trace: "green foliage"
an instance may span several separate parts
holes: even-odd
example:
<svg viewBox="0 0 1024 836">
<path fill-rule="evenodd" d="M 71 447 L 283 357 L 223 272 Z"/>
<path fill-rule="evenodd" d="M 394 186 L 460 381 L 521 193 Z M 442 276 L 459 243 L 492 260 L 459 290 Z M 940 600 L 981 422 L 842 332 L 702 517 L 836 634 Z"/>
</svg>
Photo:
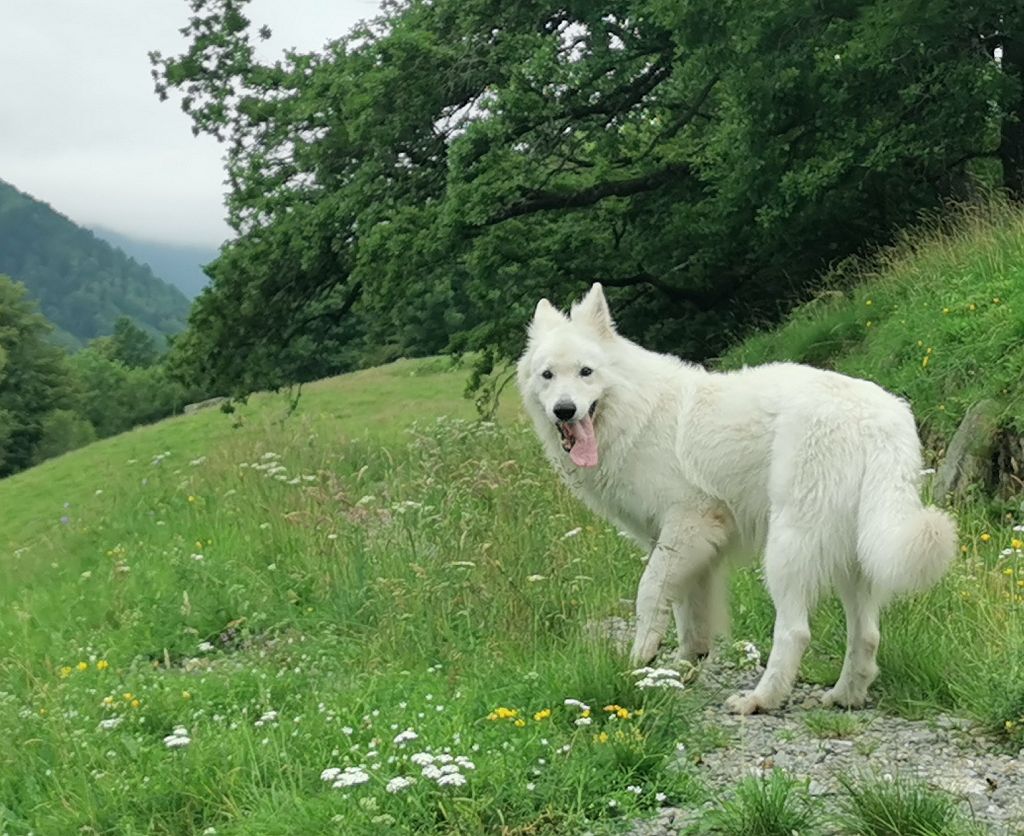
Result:
<svg viewBox="0 0 1024 836">
<path fill-rule="evenodd" d="M 147 423 L 177 412 L 188 402 L 200 399 L 202 395 L 195 389 L 189 389 L 170 379 L 163 365 L 133 367 L 118 359 L 111 359 L 120 349 L 115 337 L 95 347 L 87 348 L 73 355 L 69 362 L 79 388 L 78 410 L 92 423 L 100 437 L 112 435 L 143 423 Z"/>
<path fill-rule="evenodd" d="M 44 419 L 55 410 L 69 406 L 73 399 L 72 381 L 63 352 L 46 339 L 51 327 L 27 298 L 24 287 L 0 274 L 0 478 L 28 466 L 35 460 L 35 450 L 44 433 Z"/>
<path fill-rule="evenodd" d="M 40 437 L 33 450 L 33 464 L 38 464 L 43 461 L 86 445 L 97 439 L 96 431 L 89 420 L 73 410 L 65 409 L 57 409 L 45 415 L 40 423 Z"/>
<path fill-rule="evenodd" d="M 107 351 L 108 358 L 121 363 L 130 368 L 144 368 L 152 366 L 157 360 L 159 355 L 157 344 L 151 336 L 135 325 L 129 317 L 120 317 L 115 323 Z"/>
<path fill-rule="evenodd" d="M 77 348 L 91 339 L 111 333 L 119 317 L 128 317 L 152 335 L 161 336 L 176 333 L 183 329 L 189 308 L 188 301 L 179 291 L 154 276 L 151 271 L 41 202 L 0 180 L 0 271 L 23 283 L 46 317 L 61 329 L 62 344 Z"/>
<path fill-rule="evenodd" d="M 314 53 L 289 53 L 273 64 L 258 63 L 243 0 L 193 0 L 187 52 L 175 57 L 152 56 L 159 95 L 178 93 L 197 130 L 226 139 L 230 172 L 229 219 L 237 234 L 211 268 L 214 283 L 196 302 L 189 335 L 178 344 L 173 368 L 184 378 L 246 391 L 405 354 L 476 350 L 481 363 L 497 368 L 521 348 L 524 321 L 541 295 L 563 303 L 595 279 L 606 283 L 625 334 L 694 359 L 713 356 L 752 324 L 774 319 L 814 287 L 823 268 L 881 241 L 948 197 L 971 194 L 977 171 L 1009 170 L 1002 127 L 1013 120 L 1024 97 L 1016 63 L 995 64 L 991 51 L 1023 28 L 1021 14 L 1004 0 L 976 3 L 856 0 L 841 7 L 801 3 L 727 4 L 705 0 L 630 0 L 585 4 L 443 0 L 388 3 L 381 17 Z"/>
</svg>

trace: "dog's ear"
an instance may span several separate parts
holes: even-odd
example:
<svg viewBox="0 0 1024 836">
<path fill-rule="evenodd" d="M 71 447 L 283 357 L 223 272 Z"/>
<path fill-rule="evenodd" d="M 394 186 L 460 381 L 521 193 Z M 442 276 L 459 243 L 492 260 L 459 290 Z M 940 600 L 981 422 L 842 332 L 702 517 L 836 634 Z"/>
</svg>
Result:
<svg viewBox="0 0 1024 836">
<path fill-rule="evenodd" d="M 545 331 L 567 321 L 566 316 L 553 306 L 548 299 L 542 298 L 536 307 L 533 319 L 529 327 L 529 338 L 534 338 Z"/>
<path fill-rule="evenodd" d="M 574 322 L 578 322 L 586 324 L 593 328 L 601 337 L 611 337 L 615 335 L 615 327 L 601 283 L 594 283 L 584 298 L 573 306 L 571 312 L 571 318 Z"/>
</svg>

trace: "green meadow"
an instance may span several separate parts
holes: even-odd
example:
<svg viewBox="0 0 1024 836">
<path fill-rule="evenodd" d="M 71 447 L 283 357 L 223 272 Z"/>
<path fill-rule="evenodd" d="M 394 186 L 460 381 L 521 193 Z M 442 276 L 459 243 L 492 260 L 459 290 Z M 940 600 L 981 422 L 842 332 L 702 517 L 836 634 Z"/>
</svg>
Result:
<svg viewBox="0 0 1024 836">
<path fill-rule="evenodd" d="M 407 361 L 306 386 L 296 402 L 283 394 L 258 394 L 231 414 L 210 410 L 134 430 L 44 463 L 0 484 L 0 834 L 550 833 L 615 832 L 667 805 L 690 808 L 710 798 L 697 764 L 701 753 L 730 743 L 706 712 L 727 696 L 699 686 L 643 688 L 602 623 L 628 614 L 643 558 L 613 527 L 591 515 L 555 481 L 511 393 L 492 422 L 480 422 L 463 394 L 468 371 L 442 359 Z M 1024 428 L 1019 392 L 1024 352 L 1024 218 L 994 210 L 892 253 L 794 314 L 780 330 L 755 336 L 723 359 L 722 366 L 784 358 L 809 361 L 875 379 L 911 400 L 934 461 L 968 406 L 983 395 L 1001 398 L 1007 428 Z M 894 604 L 884 616 L 875 702 L 884 711 L 920 718 L 950 711 L 988 728 L 997 745 L 1020 748 L 1024 727 L 1024 517 L 1018 497 L 980 496 L 956 509 L 963 543 L 961 559 L 937 589 Z M 707 832 L 816 832 L 784 778 L 745 784 L 700 826 Z M 770 647 L 772 610 L 754 566 L 734 575 L 732 641 Z M 801 678 L 830 685 L 841 667 L 845 632 L 839 607 L 829 601 L 818 613 Z M 907 805 L 916 795 L 850 788 L 865 805 Z M 959 826 L 940 798 L 925 812 L 953 834 Z M 830 736 L 843 736 L 852 723 L 812 718 Z"/>
</svg>

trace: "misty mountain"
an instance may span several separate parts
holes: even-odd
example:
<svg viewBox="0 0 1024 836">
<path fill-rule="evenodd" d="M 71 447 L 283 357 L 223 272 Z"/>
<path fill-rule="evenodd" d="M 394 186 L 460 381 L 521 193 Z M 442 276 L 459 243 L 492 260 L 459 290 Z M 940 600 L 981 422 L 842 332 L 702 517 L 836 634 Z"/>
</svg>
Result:
<svg viewBox="0 0 1024 836">
<path fill-rule="evenodd" d="M 214 260 L 218 254 L 217 248 L 210 246 L 177 245 L 140 239 L 101 227 L 93 227 L 95 234 L 119 249 L 139 263 L 148 265 L 154 274 L 177 287 L 188 299 L 194 299 L 208 282 L 208 277 L 203 273 L 202 266 Z"/>
<path fill-rule="evenodd" d="M 44 315 L 58 326 L 62 342 L 79 346 L 96 337 L 111 334 L 117 318 L 128 315 L 139 327 L 154 335 L 170 335 L 184 330 L 190 303 L 180 290 L 155 276 L 150 268 L 139 263 L 44 203 L 0 180 L 0 272 L 24 284 Z"/>
</svg>

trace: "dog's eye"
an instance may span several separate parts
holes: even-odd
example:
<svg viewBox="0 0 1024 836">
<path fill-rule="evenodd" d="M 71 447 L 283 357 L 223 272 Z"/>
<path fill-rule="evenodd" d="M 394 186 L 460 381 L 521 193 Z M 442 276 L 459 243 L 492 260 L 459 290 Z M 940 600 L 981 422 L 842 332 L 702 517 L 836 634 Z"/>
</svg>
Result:
<svg viewBox="0 0 1024 836">
<path fill-rule="evenodd" d="M 589 367 L 583 366 L 580 371 L 580 376 L 585 377 L 590 376 L 594 371 Z"/>
<path fill-rule="evenodd" d="M 553 378 L 554 374 L 551 370 L 544 370 L 541 375 L 545 379 L 549 380 Z"/>
</svg>

